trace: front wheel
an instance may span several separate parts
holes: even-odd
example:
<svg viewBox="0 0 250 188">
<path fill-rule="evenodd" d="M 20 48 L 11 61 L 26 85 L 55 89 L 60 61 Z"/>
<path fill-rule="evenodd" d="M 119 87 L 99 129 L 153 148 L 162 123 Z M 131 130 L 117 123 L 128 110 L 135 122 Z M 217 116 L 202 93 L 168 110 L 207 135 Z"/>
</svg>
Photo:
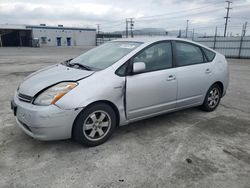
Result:
<svg viewBox="0 0 250 188">
<path fill-rule="evenodd" d="M 73 130 L 73 136 L 75 140 L 84 145 L 89 146 L 96 146 L 101 144 L 105 142 L 112 134 L 116 126 L 116 115 L 113 109 L 108 105 L 104 103 L 98 103 L 92 105 L 88 107 L 79 114 L 75 122 Z"/>
<path fill-rule="evenodd" d="M 217 107 L 219 105 L 222 94 L 222 92 L 220 88 L 217 84 L 215 84 L 211 86 L 208 91 L 205 98 L 203 105 L 201 106 L 202 110 L 209 112 L 214 111 Z"/>
</svg>

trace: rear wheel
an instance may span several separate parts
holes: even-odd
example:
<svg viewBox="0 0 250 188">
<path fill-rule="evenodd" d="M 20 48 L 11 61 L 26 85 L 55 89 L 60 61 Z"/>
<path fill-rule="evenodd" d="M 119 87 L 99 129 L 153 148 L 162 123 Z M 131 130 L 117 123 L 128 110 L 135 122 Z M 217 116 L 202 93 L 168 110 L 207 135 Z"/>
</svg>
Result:
<svg viewBox="0 0 250 188">
<path fill-rule="evenodd" d="M 217 107 L 219 105 L 222 94 L 221 88 L 216 84 L 215 84 L 211 86 L 208 91 L 205 98 L 203 105 L 201 106 L 202 110 L 207 111 L 207 112 L 214 111 Z"/>
<path fill-rule="evenodd" d="M 92 105 L 88 107 L 83 111 L 79 114 L 75 122 L 73 132 L 73 136 L 78 142 L 87 146 L 96 146 L 105 142 L 112 134 L 116 126 L 116 116 L 114 110 L 108 105 L 104 103 L 98 103 Z"/>
</svg>

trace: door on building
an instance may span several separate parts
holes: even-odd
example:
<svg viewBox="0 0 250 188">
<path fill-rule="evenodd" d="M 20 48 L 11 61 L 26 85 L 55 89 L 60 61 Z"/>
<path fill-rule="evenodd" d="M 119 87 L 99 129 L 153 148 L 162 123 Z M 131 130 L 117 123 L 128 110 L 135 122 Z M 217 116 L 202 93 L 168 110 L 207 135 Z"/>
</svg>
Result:
<svg viewBox="0 0 250 188">
<path fill-rule="evenodd" d="M 67 46 L 71 46 L 71 38 L 69 36 L 67 39 Z"/>
<path fill-rule="evenodd" d="M 61 46 L 61 37 L 57 37 L 57 46 Z"/>
</svg>

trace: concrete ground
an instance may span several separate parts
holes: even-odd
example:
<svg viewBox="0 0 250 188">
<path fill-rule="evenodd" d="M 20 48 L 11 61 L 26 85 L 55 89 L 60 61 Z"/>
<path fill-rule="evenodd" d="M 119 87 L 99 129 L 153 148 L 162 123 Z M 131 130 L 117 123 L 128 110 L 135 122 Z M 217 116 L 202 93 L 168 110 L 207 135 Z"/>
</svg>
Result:
<svg viewBox="0 0 250 188">
<path fill-rule="evenodd" d="M 207 187 L 226 188 L 230 187 L 241 188 L 250 187 L 250 60 L 235 60 L 229 59 L 231 78 L 230 85 L 226 96 L 222 99 L 221 104 L 215 112 L 207 113 L 194 108 L 153 118 L 135 123 L 124 127 L 118 128 L 110 140 L 104 144 L 93 148 L 86 148 L 70 140 L 49 142 L 43 142 L 35 140 L 25 135 L 17 126 L 13 115 L 10 109 L 10 101 L 17 86 L 28 74 L 43 67 L 68 59 L 84 52 L 85 48 L 0 48 L 0 183 L 0 187 L 113 187 Z"/>
</svg>

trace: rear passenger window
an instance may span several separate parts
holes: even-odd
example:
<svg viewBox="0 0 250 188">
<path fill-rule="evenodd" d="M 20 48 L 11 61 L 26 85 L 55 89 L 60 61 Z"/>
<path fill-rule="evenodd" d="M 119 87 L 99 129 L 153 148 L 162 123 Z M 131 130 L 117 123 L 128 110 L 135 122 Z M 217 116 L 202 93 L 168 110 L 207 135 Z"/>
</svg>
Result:
<svg viewBox="0 0 250 188">
<path fill-rule="evenodd" d="M 204 62 L 204 57 L 202 52 L 200 48 L 197 46 L 187 43 L 180 42 L 176 42 L 176 61 L 178 66 L 183 66 L 195 64 L 199 64 Z"/>
<path fill-rule="evenodd" d="M 204 53 L 205 53 L 207 58 L 209 62 L 213 61 L 214 57 L 215 57 L 215 53 L 205 48 L 203 48 Z"/>
</svg>

